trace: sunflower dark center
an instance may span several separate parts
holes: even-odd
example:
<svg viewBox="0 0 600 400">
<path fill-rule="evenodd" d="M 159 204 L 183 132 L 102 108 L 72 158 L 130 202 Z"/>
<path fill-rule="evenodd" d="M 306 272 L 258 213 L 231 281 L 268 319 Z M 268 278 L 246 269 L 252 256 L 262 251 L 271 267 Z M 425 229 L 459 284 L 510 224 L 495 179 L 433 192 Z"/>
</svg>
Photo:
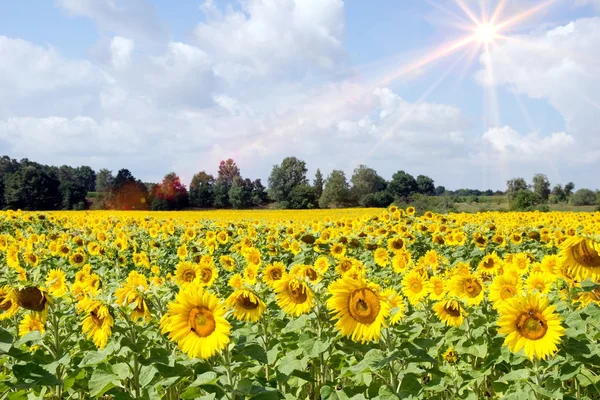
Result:
<svg viewBox="0 0 600 400">
<path fill-rule="evenodd" d="M 196 276 L 195 271 L 193 270 L 186 270 L 183 274 L 183 280 L 186 282 L 190 282 L 194 280 Z"/>
<path fill-rule="evenodd" d="M 517 321 L 517 329 L 520 334 L 528 339 L 533 340 L 537 340 L 542 338 L 545 336 L 548 329 L 548 326 L 542 314 L 535 312 L 528 312 L 520 315 Z"/>
<path fill-rule="evenodd" d="M 444 308 L 447 313 L 453 317 L 459 317 L 461 314 L 460 306 L 458 304 L 450 303 L 451 304 L 447 304 Z"/>
<path fill-rule="evenodd" d="M 188 322 L 190 327 L 190 330 L 200 337 L 206 337 L 213 333 L 216 328 L 216 324 L 213 313 L 208 309 L 204 307 L 200 306 L 192 309 L 189 314 Z"/>
<path fill-rule="evenodd" d="M 573 257 L 579 264 L 589 268 L 595 268 L 600 267 L 600 256 L 597 251 L 589 246 L 585 241 L 581 241 L 573 250 Z"/>
<path fill-rule="evenodd" d="M 511 286 L 507 286 L 503 287 L 500 293 L 500 297 L 504 300 L 511 298 L 515 296 L 516 292 L 515 288 Z"/>
<path fill-rule="evenodd" d="M 464 283 L 464 288 L 467 294 L 471 297 L 477 297 L 480 293 L 482 290 L 482 288 L 478 281 L 473 279 L 469 279 Z"/>
<path fill-rule="evenodd" d="M 239 306 L 245 309 L 249 310 L 253 310 L 257 308 L 258 308 L 258 299 L 253 295 L 248 294 L 244 293 L 236 298 L 236 301 Z"/>
<path fill-rule="evenodd" d="M 364 324 L 370 324 L 374 322 L 379 314 L 381 307 L 379 297 L 372 291 L 365 288 L 355 290 L 351 293 L 348 299 L 348 309 L 351 316 L 357 321 Z"/>
</svg>

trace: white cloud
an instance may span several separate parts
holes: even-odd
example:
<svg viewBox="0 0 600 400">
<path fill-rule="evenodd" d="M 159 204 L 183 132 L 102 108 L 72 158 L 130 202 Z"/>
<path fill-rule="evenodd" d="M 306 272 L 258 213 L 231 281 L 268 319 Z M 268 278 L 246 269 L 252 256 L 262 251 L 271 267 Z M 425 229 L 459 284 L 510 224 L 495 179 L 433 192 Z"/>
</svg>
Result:
<svg viewBox="0 0 600 400">
<path fill-rule="evenodd" d="M 153 6 L 147 0 L 129 0 L 125 1 L 113 0 L 56 0 L 56 4 L 63 9 L 70 15 L 84 17 L 94 20 L 99 30 L 110 33 L 114 33 L 142 41 L 155 40 L 163 40 L 165 37 L 163 26 Z"/>
<path fill-rule="evenodd" d="M 135 46 L 135 44 L 133 40 L 119 36 L 112 37 L 110 44 L 111 60 L 113 65 L 115 69 L 123 69 L 128 67 L 131 62 L 131 54 Z"/>
<path fill-rule="evenodd" d="M 483 139 L 491 145 L 493 150 L 503 157 L 509 157 L 526 161 L 533 162 L 549 158 L 567 151 L 575 142 L 573 137 L 563 132 L 557 132 L 553 133 L 549 136 L 543 137 L 537 133 L 533 133 L 526 135 L 522 135 L 507 125 L 500 128 L 492 128 L 483 134 Z"/>
</svg>

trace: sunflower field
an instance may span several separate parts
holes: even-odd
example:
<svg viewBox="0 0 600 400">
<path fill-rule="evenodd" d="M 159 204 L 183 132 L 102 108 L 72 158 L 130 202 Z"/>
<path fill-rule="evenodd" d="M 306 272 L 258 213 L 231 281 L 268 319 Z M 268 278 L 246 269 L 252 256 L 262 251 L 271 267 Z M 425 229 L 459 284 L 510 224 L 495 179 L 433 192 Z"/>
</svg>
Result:
<svg viewBox="0 0 600 400">
<path fill-rule="evenodd" d="M 388 209 L 290 211 L 138 212 L 0 212 L 0 399 L 495 399 L 600 399 L 600 213 L 543 213 L 415 214 L 412 206 L 405 210 L 393 206 Z"/>
</svg>

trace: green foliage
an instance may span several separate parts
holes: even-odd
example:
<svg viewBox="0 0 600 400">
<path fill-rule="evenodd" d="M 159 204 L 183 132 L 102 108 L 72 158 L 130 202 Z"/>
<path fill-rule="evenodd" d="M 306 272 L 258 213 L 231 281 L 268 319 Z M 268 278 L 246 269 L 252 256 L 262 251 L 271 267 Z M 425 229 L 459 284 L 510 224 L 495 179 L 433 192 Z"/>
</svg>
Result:
<svg viewBox="0 0 600 400">
<path fill-rule="evenodd" d="M 438 213 L 456 212 L 455 204 L 453 198 L 450 196 L 429 196 L 421 194 L 414 194 L 410 201 L 402 200 L 397 201 L 395 204 L 402 208 L 405 208 L 409 206 L 415 207 L 417 214 L 421 215 L 427 211 Z"/>
<path fill-rule="evenodd" d="M 152 191 L 153 197 L 151 208 L 154 210 L 181 210 L 187 207 L 189 203 L 189 196 L 187 190 L 181 181 L 178 175 L 173 172 L 165 175 L 161 184 L 155 186 Z"/>
<path fill-rule="evenodd" d="M 290 194 L 295 187 L 299 185 L 305 185 L 309 183 L 306 177 L 307 170 L 305 162 L 294 157 L 287 157 L 282 161 L 281 165 L 274 165 L 268 180 L 269 188 L 269 195 L 275 202 L 289 202 Z"/>
<path fill-rule="evenodd" d="M 202 171 L 193 176 L 189 190 L 189 199 L 191 207 L 208 208 L 213 206 L 214 198 L 214 190 L 215 180 L 213 176 Z"/>
<path fill-rule="evenodd" d="M 527 190 L 520 190 L 516 195 L 510 205 L 512 210 L 519 211 L 524 211 L 541 203 L 540 197 L 535 193 L 531 191 Z"/>
<path fill-rule="evenodd" d="M 213 206 L 216 208 L 225 208 L 229 206 L 229 188 L 226 184 L 222 183 L 216 183 L 213 188 Z"/>
<path fill-rule="evenodd" d="M 363 197 L 385 190 L 387 185 L 385 179 L 378 175 L 378 174 L 375 170 L 364 165 L 361 165 L 354 170 L 351 180 L 352 186 L 351 193 L 353 200 L 361 204 L 363 203 Z"/>
<path fill-rule="evenodd" d="M 4 178 L 4 190 L 5 206 L 11 209 L 36 210 L 54 210 L 60 208 L 62 201 L 60 190 L 60 183 L 54 171 L 48 167 L 26 161 L 21 166 L 17 171 L 7 174 Z"/>
<path fill-rule="evenodd" d="M 235 209 L 241 209 L 250 207 L 252 204 L 252 190 L 253 186 L 251 181 L 248 179 L 244 180 L 240 179 L 236 179 L 229 190 L 228 195 L 229 202 L 231 206 Z"/>
<path fill-rule="evenodd" d="M 115 178 L 110 170 L 106 169 L 100 169 L 96 175 L 95 187 L 95 191 L 100 192 L 106 192 L 110 191 L 114 183 Z"/>
<path fill-rule="evenodd" d="M 317 204 L 316 189 L 306 184 L 302 184 L 295 186 L 290 193 L 286 208 L 295 209 L 310 209 L 315 208 Z"/>
<path fill-rule="evenodd" d="M 570 197 L 570 201 L 572 205 L 578 206 L 591 205 L 596 205 L 597 203 L 596 193 L 591 190 L 587 189 L 579 189 Z"/>
<path fill-rule="evenodd" d="M 317 169 L 315 176 L 314 183 L 313 181 L 313 186 L 315 189 L 315 194 L 316 200 L 320 198 L 322 194 L 324 186 L 324 182 L 322 173 L 321 173 L 320 169 Z"/>
<path fill-rule="evenodd" d="M 408 200 L 413 194 L 418 192 L 418 185 L 416 181 L 413 176 L 403 171 L 398 171 L 393 175 L 391 180 L 388 185 L 388 189 L 392 195 L 396 197 L 401 199 Z"/>
<path fill-rule="evenodd" d="M 515 178 L 507 181 L 507 187 L 506 194 L 510 204 L 514 200 L 519 192 L 524 191 L 528 191 L 529 188 L 526 182 L 523 178 Z"/>
<path fill-rule="evenodd" d="M 343 171 L 339 170 L 333 170 L 327 180 L 321 197 L 319 200 L 319 206 L 322 208 L 326 208 L 331 206 L 336 207 L 340 207 L 348 204 L 350 197 L 350 188 Z"/>
<path fill-rule="evenodd" d="M 436 190 L 433 179 L 427 176 L 422 175 L 418 175 L 416 179 L 417 184 L 419 193 L 427 195 L 434 195 L 436 194 Z"/>
<path fill-rule="evenodd" d="M 366 195 L 361 198 L 359 203 L 361 207 L 379 207 L 377 208 L 387 207 L 394 202 L 394 198 L 389 192 L 385 191 L 379 191 L 375 193 L 370 193 Z"/>
<path fill-rule="evenodd" d="M 550 187 L 550 183 L 546 175 L 542 174 L 536 174 L 533 178 L 533 192 L 539 197 L 542 202 L 547 202 L 551 192 Z"/>
</svg>

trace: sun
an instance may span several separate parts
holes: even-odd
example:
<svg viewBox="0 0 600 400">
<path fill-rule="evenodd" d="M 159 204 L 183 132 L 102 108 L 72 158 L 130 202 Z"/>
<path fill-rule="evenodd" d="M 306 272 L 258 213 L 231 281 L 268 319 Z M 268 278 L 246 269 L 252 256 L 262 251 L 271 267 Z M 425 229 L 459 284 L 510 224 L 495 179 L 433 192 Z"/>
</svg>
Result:
<svg viewBox="0 0 600 400">
<path fill-rule="evenodd" d="M 497 36 L 497 27 L 491 24 L 479 24 L 475 31 L 475 37 L 480 43 L 487 44 L 493 41 Z"/>
</svg>

